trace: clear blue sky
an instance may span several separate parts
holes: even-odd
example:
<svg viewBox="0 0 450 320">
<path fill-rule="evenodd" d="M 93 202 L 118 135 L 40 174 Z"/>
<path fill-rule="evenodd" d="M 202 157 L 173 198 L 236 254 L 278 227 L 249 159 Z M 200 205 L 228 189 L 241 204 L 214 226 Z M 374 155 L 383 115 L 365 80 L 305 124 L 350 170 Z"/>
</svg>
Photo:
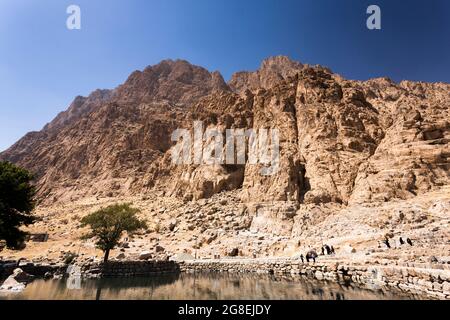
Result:
<svg viewBox="0 0 450 320">
<path fill-rule="evenodd" d="M 76 95 L 86 95 L 97 88 L 113 88 L 124 81 L 131 72 L 167 58 L 182 58 L 212 70 L 219 70 L 227 80 L 234 71 L 256 69 L 265 57 L 283 54 L 305 63 L 326 65 L 336 72 L 353 79 L 364 79 L 381 76 L 388 76 L 397 81 L 403 79 L 450 82 L 450 1 L 446 0 L 341 0 L 108 0 L 0 0 L 0 150 L 7 148 L 28 131 L 39 130 L 59 112 L 65 109 Z M 72 32 L 66 28 L 66 7 L 71 4 L 80 5 L 82 12 L 82 30 Z M 369 31 L 366 27 L 366 8 L 371 4 L 378 4 L 382 10 L 382 31 Z"/>
</svg>

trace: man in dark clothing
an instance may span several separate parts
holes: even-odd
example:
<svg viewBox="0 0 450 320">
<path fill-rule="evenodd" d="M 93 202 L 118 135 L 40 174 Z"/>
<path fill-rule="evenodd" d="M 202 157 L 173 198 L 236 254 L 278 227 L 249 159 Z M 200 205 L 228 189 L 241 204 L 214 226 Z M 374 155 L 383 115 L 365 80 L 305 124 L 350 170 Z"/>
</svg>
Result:
<svg viewBox="0 0 450 320">
<path fill-rule="evenodd" d="M 408 239 L 406 240 L 409 245 L 412 246 L 413 246 L 413 244 L 410 238 L 406 238 Z"/>
<path fill-rule="evenodd" d="M 325 244 L 325 248 L 327 255 L 330 255 L 331 254 L 331 250 L 330 246 L 326 245 Z"/>
<path fill-rule="evenodd" d="M 400 245 L 404 245 L 404 239 L 403 241 L 402 237 L 399 238 Z"/>
<path fill-rule="evenodd" d="M 304 262 L 304 255 L 302 254 L 301 253 L 300 258 L 302 262 L 303 264 Z"/>
<path fill-rule="evenodd" d="M 391 248 L 389 241 L 389 239 L 387 238 L 383 241 L 387 248 Z"/>
</svg>

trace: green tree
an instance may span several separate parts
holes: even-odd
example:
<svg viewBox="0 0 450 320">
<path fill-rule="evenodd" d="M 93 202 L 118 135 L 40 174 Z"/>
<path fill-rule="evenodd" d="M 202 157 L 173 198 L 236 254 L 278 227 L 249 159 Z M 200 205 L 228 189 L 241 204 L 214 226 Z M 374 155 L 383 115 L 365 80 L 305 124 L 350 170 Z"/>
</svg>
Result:
<svg viewBox="0 0 450 320">
<path fill-rule="evenodd" d="M 23 242 L 27 232 L 20 230 L 20 226 L 32 224 L 35 220 L 32 214 L 35 204 L 34 200 L 35 192 L 35 188 L 31 183 L 33 176 L 26 170 L 16 166 L 9 162 L 0 162 L 0 240 L 4 241 L 7 247 L 14 249 L 19 249 Z"/>
<path fill-rule="evenodd" d="M 139 209 L 133 208 L 129 203 L 113 205 L 103 208 L 84 217 L 81 221 L 81 226 L 84 227 L 89 226 L 91 230 L 88 234 L 82 237 L 86 239 L 95 238 L 97 248 L 98 248 L 104 252 L 104 263 L 108 261 L 110 251 L 117 245 L 123 232 L 126 231 L 131 234 L 141 229 L 146 229 L 147 227 L 145 222 L 138 219 L 136 215 L 140 212 Z"/>
</svg>

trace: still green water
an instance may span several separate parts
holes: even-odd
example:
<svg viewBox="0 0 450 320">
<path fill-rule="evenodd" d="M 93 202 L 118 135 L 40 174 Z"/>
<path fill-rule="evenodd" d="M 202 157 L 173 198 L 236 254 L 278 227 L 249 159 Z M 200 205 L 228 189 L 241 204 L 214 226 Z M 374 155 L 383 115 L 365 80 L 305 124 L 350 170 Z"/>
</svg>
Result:
<svg viewBox="0 0 450 320">
<path fill-rule="evenodd" d="M 20 293 L 10 293 L 0 295 L 0 299 L 62 300 L 164 300 L 168 299 L 191 300 L 214 300 L 243 299 L 282 300 L 286 299 L 295 300 L 351 300 L 355 299 L 362 300 L 374 299 L 379 300 L 417 299 L 417 297 L 392 291 L 374 290 L 365 289 L 329 282 L 313 280 L 301 277 L 285 277 L 265 275 L 199 273 L 201 274 L 184 274 L 137 278 L 91 279 L 37 280 L 27 286 L 25 290 Z"/>
</svg>

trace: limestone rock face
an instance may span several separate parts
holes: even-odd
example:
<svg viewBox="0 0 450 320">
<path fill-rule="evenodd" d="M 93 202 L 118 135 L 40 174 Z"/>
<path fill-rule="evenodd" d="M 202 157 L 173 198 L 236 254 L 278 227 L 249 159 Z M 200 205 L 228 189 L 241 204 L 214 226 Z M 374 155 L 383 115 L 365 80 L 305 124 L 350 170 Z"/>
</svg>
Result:
<svg viewBox="0 0 450 320">
<path fill-rule="evenodd" d="M 285 56 L 277 56 L 275 57 L 271 57 L 263 61 L 259 70 L 252 72 L 238 72 L 232 75 L 232 77 L 229 83 L 230 88 L 239 93 L 245 92 L 247 90 L 255 91 L 261 88 L 267 89 L 286 79 L 290 76 L 293 76 L 303 68 L 303 64 L 293 61 Z"/>
<path fill-rule="evenodd" d="M 141 192 L 149 185 L 153 186 L 154 182 L 143 179 L 146 173 L 169 150 L 172 144 L 171 133 L 181 125 L 193 103 L 202 97 L 215 92 L 230 90 L 219 73 L 210 73 L 205 69 L 190 64 L 185 61 L 176 61 L 166 60 L 157 65 L 133 73 L 124 84 L 111 91 L 96 91 L 86 98 L 78 96 L 66 111 L 60 114 L 40 132 L 33 132 L 28 134 L 9 149 L 1 154 L 0 158 L 20 164 L 36 174 L 40 188 L 40 198 L 46 203 L 52 203 L 56 201 L 68 201 L 86 196 L 111 196 Z"/>
<path fill-rule="evenodd" d="M 252 223 L 249 230 L 254 233 L 289 237 L 292 233 L 294 222 L 293 218 L 295 217 L 298 207 L 298 203 L 292 202 L 278 201 L 280 202 L 263 203 L 256 205 L 254 208 Z"/>
<path fill-rule="evenodd" d="M 449 86 L 444 84 L 431 84 L 404 82 L 397 86 L 391 83 L 388 90 L 377 92 L 370 100 L 380 113 L 381 120 L 384 124 L 384 138 L 378 145 L 372 157 L 360 167 L 351 199 L 353 202 L 388 201 L 394 198 L 407 199 L 441 186 L 449 185 L 450 159 L 450 115 Z M 385 115 L 387 107 L 391 112 Z M 389 94 L 380 92 L 391 92 Z"/>
<path fill-rule="evenodd" d="M 303 65 L 286 57 L 275 57 L 264 60 L 259 71 L 236 73 L 227 85 L 219 73 L 213 73 L 184 61 L 166 61 L 131 74 L 124 84 L 113 90 L 97 90 L 87 98 L 77 97 L 67 111 L 60 114 L 40 132 L 30 133 L 0 155 L 0 159 L 12 161 L 27 168 L 36 174 L 40 200 L 45 204 L 75 200 L 93 196 L 98 198 L 143 195 L 156 192 L 161 195 L 181 198 L 188 201 L 211 197 L 224 191 L 237 191 L 244 203 L 275 207 L 274 211 L 259 214 L 275 221 L 287 221 L 285 209 L 279 209 L 276 202 L 292 202 L 302 206 L 330 204 L 341 206 L 401 199 L 406 200 L 450 184 L 450 85 L 442 83 L 424 83 L 405 81 L 398 84 L 386 78 L 363 81 L 347 80 L 323 67 Z M 279 169 L 274 175 L 260 175 L 261 164 L 230 165 L 226 164 L 173 164 L 171 157 L 175 143 L 170 138 L 175 129 L 184 128 L 192 131 L 194 121 L 202 121 L 204 128 L 235 129 L 278 129 L 280 148 Z M 285 235 L 295 222 L 291 217 L 290 221 L 277 232 Z M 264 229 L 255 222 L 253 228 L 260 230 Z"/>
<path fill-rule="evenodd" d="M 285 81 L 269 90 L 260 91 L 254 100 L 254 126 L 279 128 L 281 149 L 280 170 L 278 174 L 266 178 L 260 177 L 250 166 L 246 171 L 246 179 L 244 183 L 244 196 L 249 197 L 255 193 L 265 197 L 263 200 L 293 200 L 309 203 L 348 202 L 359 165 L 373 153 L 384 134 L 378 123 L 377 112 L 364 98 L 363 94 L 345 83 L 336 81 L 330 73 L 321 68 L 306 68 L 299 73 L 297 77 Z"/>
<path fill-rule="evenodd" d="M 51 122 L 44 127 L 44 131 L 49 131 L 53 129 L 59 129 L 66 125 L 78 120 L 84 115 L 99 107 L 104 103 L 111 99 L 114 94 L 114 90 L 96 90 L 87 97 L 80 96 L 76 97 L 69 107 L 66 111 L 62 112 Z"/>
</svg>

